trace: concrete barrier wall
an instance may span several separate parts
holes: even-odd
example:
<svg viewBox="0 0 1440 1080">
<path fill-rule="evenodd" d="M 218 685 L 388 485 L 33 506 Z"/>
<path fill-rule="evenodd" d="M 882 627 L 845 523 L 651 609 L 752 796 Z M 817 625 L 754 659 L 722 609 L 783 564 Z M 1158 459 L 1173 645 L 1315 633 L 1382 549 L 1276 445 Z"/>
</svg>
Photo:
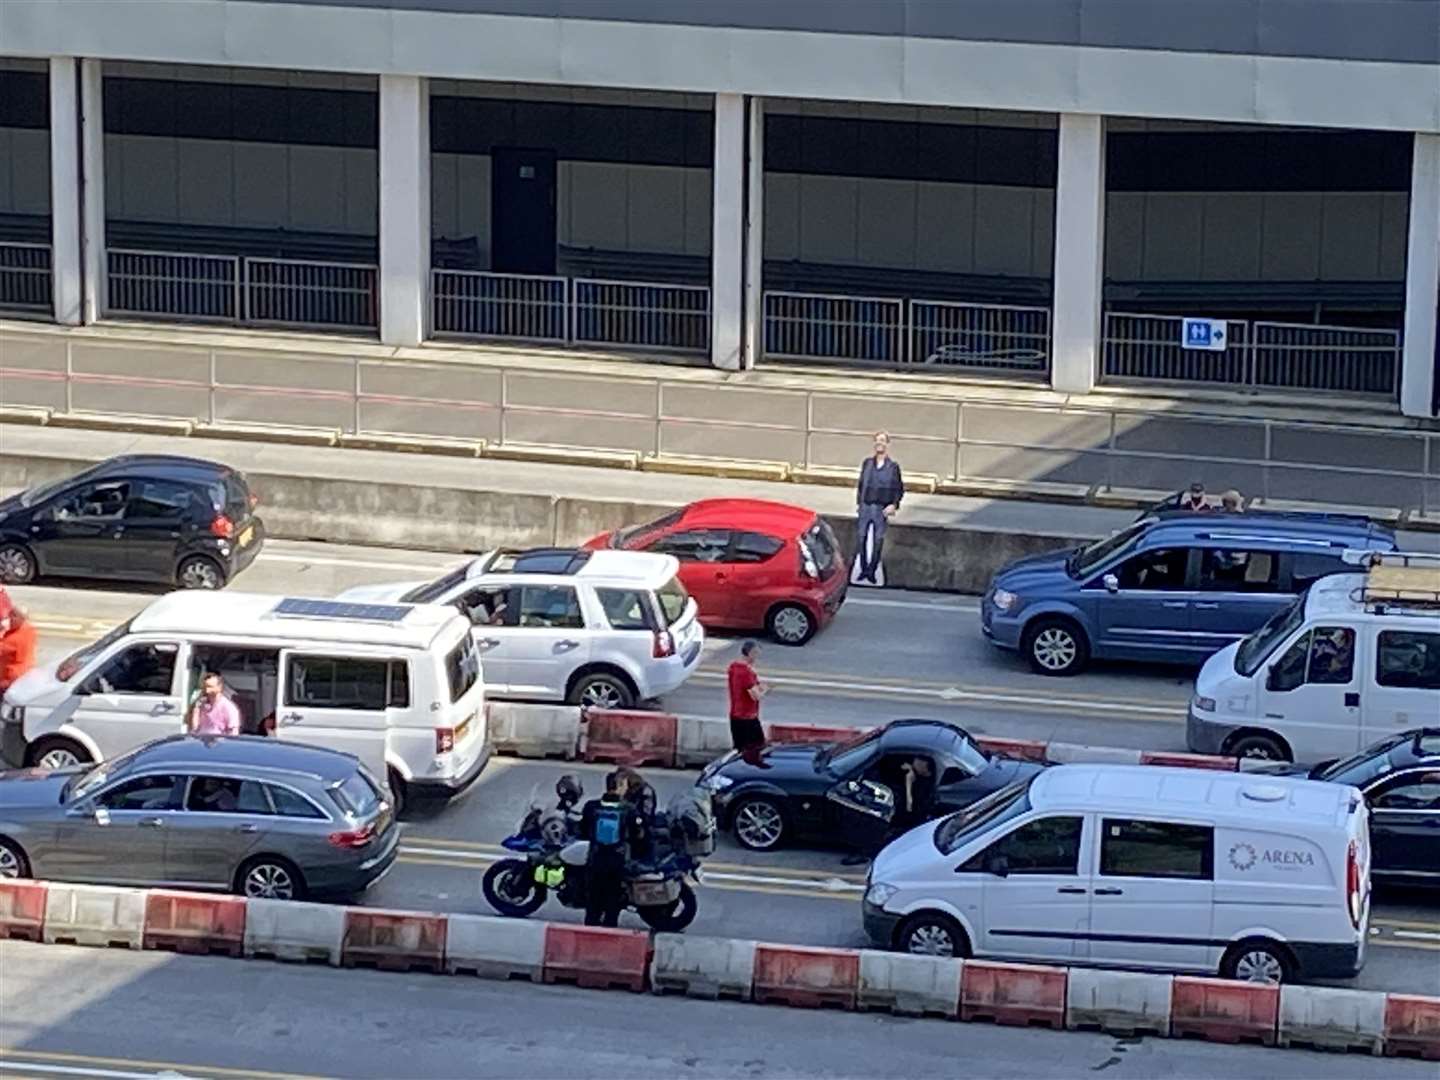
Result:
<svg viewBox="0 0 1440 1080">
<path fill-rule="evenodd" d="M 496 546 L 533 546 L 580 543 L 602 532 L 647 520 L 675 507 L 671 504 L 515 494 L 430 485 L 365 482 L 251 470 L 246 474 L 262 497 L 261 515 L 272 538 L 423 548 L 460 553 L 483 551 Z M 1021 534 L 969 527 L 947 528 L 898 524 L 890 527 L 885 548 L 887 583 L 894 587 L 970 592 L 983 592 L 994 572 L 1012 559 L 1074 543 L 1074 536 Z M 81 464 L 74 459 L 0 454 L 0 489 L 13 490 L 73 475 Z M 848 553 L 854 542 L 855 518 L 829 515 L 828 519 Z"/>
</svg>

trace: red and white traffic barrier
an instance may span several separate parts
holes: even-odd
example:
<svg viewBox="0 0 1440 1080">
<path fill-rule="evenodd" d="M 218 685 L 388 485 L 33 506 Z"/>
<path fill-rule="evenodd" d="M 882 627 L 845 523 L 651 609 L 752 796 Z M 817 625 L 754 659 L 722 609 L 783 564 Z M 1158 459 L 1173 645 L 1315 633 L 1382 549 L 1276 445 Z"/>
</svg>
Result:
<svg viewBox="0 0 1440 1080">
<path fill-rule="evenodd" d="M 762 943 L 756 947 L 752 997 L 758 1003 L 772 1002 L 801 1007 L 833 1006 L 853 1010 L 857 1003 L 860 954 L 857 950 L 785 946 Z"/>
<path fill-rule="evenodd" d="M 0 938 L 38 942 L 42 940 L 47 894 L 47 886 L 40 882 L 12 880 L 0 882 Z"/>
<path fill-rule="evenodd" d="M 788 723 L 764 725 L 768 742 L 779 744 L 812 743 L 831 743 L 848 742 L 866 733 L 869 729 L 850 728 Z"/>
<path fill-rule="evenodd" d="M 583 760 L 590 762 L 602 761 L 627 766 L 654 766 L 674 768 L 677 760 L 678 718 L 670 714 L 637 710 L 610 710 L 588 709 L 582 713 L 583 725 L 581 743 Z"/>
<path fill-rule="evenodd" d="M 141 949 L 143 944 L 147 893 L 137 889 L 113 888 L 51 882 L 47 885 L 45 918 L 41 939 L 46 943 Z"/>
<path fill-rule="evenodd" d="M 1173 976 L 1084 968 L 1070 968 L 1066 996 L 1066 1026 L 1072 1029 L 1096 1029 L 1119 1035 L 1130 1036 L 1145 1034 L 1169 1036 Z"/>
<path fill-rule="evenodd" d="M 245 956 L 293 962 L 323 962 L 338 967 L 341 962 L 345 929 L 345 909 L 335 905 L 258 898 L 248 899 L 244 935 Z"/>
<path fill-rule="evenodd" d="M 655 993 L 673 992 L 706 999 L 730 998 L 747 1001 L 751 999 L 755 968 L 756 942 L 746 940 L 703 938 L 671 933 L 655 934 L 650 972 L 650 986 Z"/>
<path fill-rule="evenodd" d="M 151 891 L 146 895 L 143 947 L 199 954 L 222 954 L 239 958 L 244 952 L 247 903 L 243 897 L 207 895 L 166 891 Z"/>
<path fill-rule="evenodd" d="M 1383 1050 L 1385 1030 L 1386 994 L 1300 985 L 1285 985 L 1281 987 L 1277 1031 L 1277 1044 L 1283 1047 L 1296 1046 L 1341 1050 L 1363 1049 L 1377 1055 Z"/>
<path fill-rule="evenodd" d="M 906 1016 L 930 1016 L 954 1020 L 959 1014 L 963 960 L 870 950 L 861 950 L 856 1005 L 863 1010 L 878 1010 Z"/>
<path fill-rule="evenodd" d="M 1386 1056 L 1416 1056 L 1429 1060 L 1440 1061 L 1440 998 L 1388 993 L 1386 1005 L 1383 1049 Z"/>
<path fill-rule="evenodd" d="M 490 916 L 449 915 L 445 948 L 445 970 L 451 974 L 472 974 L 481 978 L 541 980 L 544 968 L 546 924 L 537 921 L 509 919 Z"/>
<path fill-rule="evenodd" d="M 1066 1021 L 1067 968 L 1008 964 L 972 960 L 965 963 L 961 972 L 960 1016 L 962 1020 L 986 1020 L 1005 1025 L 1040 1026 L 1063 1029 Z"/>
<path fill-rule="evenodd" d="M 563 982 L 594 989 L 624 989 L 639 993 L 646 989 L 651 955 L 650 935 L 640 931 L 580 926 L 550 923 L 545 925 L 542 978 L 545 983 Z"/>
<path fill-rule="evenodd" d="M 1276 1045 L 1280 991 L 1279 986 L 1212 978 L 1177 976 L 1172 982 L 1171 1033 L 1174 1037 L 1195 1036 L 1209 1041 L 1225 1043 L 1256 1042 L 1269 1046 Z"/>
<path fill-rule="evenodd" d="M 578 755 L 581 730 L 581 714 L 578 706 L 553 706 L 495 701 L 488 703 L 491 742 L 495 752 L 506 755 L 539 759 L 550 758 L 573 759 Z"/>
<path fill-rule="evenodd" d="M 342 967 L 368 966 L 393 971 L 427 970 L 438 974 L 444 971 L 448 921 L 445 915 L 351 907 L 346 909 L 341 955 Z"/>
</svg>

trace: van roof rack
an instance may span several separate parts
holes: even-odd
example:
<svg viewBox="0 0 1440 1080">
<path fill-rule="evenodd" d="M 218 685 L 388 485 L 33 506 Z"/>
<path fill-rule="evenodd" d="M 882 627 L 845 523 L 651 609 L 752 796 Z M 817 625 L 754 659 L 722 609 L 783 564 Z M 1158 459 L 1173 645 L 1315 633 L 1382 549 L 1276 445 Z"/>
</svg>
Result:
<svg viewBox="0 0 1440 1080">
<path fill-rule="evenodd" d="M 518 549 L 504 548 L 497 550 L 484 568 L 485 573 L 524 573 L 572 576 L 585 566 L 592 554 L 591 550 L 572 548 L 550 547 L 546 548 Z"/>
<path fill-rule="evenodd" d="M 1366 569 L 1366 579 L 1355 591 L 1354 599 L 1379 614 L 1412 612 L 1429 614 L 1440 611 L 1440 554 L 1409 552 L 1388 552 L 1370 551 L 1359 553 L 1346 552 L 1346 561 L 1354 562 Z M 1364 557 L 1349 558 L 1353 554 Z"/>
</svg>

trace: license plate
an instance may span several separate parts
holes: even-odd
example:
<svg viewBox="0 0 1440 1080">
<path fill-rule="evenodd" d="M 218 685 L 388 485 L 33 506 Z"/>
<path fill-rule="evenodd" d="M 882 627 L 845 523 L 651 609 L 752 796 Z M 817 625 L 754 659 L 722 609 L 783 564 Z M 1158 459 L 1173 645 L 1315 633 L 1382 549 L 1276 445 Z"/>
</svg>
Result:
<svg viewBox="0 0 1440 1080">
<path fill-rule="evenodd" d="M 248 546 L 253 538 L 254 531 L 253 526 L 244 529 L 239 535 L 238 542 L 239 546 L 243 547 Z"/>
</svg>

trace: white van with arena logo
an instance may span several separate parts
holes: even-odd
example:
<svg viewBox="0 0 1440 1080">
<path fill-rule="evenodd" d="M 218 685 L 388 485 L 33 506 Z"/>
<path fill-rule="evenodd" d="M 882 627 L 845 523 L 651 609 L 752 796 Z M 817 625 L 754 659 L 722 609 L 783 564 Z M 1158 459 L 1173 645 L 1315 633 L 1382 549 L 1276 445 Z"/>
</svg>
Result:
<svg viewBox="0 0 1440 1080">
<path fill-rule="evenodd" d="M 1050 768 L 946 818 L 910 831 L 883 850 L 873 865 L 863 905 L 866 932 L 879 946 L 917 953 L 1200 973 L 1261 982 L 1356 975 L 1363 965 L 1370 909 L 1368 813 L 1360 793 L 1352 787 L 1309 780 L 1162 767 L 1076 764 Z"/>
</svg>

